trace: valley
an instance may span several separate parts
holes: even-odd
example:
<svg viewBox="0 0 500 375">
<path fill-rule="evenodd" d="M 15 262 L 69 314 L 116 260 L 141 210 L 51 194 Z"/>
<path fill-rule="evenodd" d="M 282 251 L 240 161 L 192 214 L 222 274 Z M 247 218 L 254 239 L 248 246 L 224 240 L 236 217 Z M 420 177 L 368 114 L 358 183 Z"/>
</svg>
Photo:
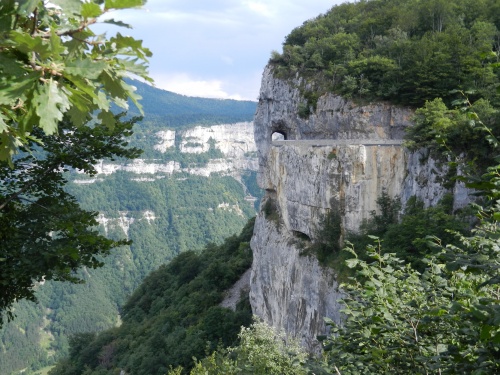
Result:
<svg viewBox="0 0 500 375">
<path fill-rule="evenodd" d="M 142 146 L 144 151 L 140 158 L 124 162 L 103 160 L 96 166 L 97 175 L 89 177 L 77 170 L 68 174 L 68 191 L 77 197 L 83 208 L 98 212 L 99 231 L 111 238 L 133 240 L 131 245 L 122 247 L 106 258 L 104 267 L 96 270 L 84 269 L 79 273 L 86 283 L 74 285 L 51 281 L 38 286 L 36 295 L 39 303 L 23 301 L 15 306 L 16 319 L 4 326 L 0 332 L 0 373 L 7 374 L 22 370 L 26 373 L 52 363 L 68 353 L 68 336 L 78 333 L 100 331 L 121 324 L 121 306 L 148 274 L 180 253 L 190 250 L 199 251 L 209 242 L 220 243 L 229 236 L 238 233 L 249 218 L 254 216 L 261 193 L 256 184 L 257 163 L 252 120 L 255 104 L 247 102 L 223 101 L 184 97 L 137 83 L 143 96 L 154 96 L 156 100 L 145 104 L 146 118 L 135 126 L 137 130 L 131 146 Z M 155 105 L 160 101 L 169 125 L 161 126 L 162 113 Z M 218 123 L 227 118 L 240 120 L 234 123 Z"/>
</svg>

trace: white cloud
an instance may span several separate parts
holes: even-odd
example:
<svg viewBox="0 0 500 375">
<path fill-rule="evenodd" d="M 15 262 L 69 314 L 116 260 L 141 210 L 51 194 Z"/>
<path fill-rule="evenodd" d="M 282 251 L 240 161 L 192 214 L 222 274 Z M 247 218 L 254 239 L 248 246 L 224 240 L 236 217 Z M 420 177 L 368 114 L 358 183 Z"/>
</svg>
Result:
<svg viewBox="0 0 500 375">
<path fill-rule="evenodd" d="M 231 94 L 225 91 L 224 87 L 224 82 L 220 80 L 214 79 L 207 80 L 194 78 L 184 73 L 180 73 L 176 74 L 166 74 L 153 75 L 156 87 L 187 96 L 191 96 L 211 98 L 244 100 L 239 94 Z"/>
<path fill-rule="evenodd" d="M 260 2 L 252 1 L 244 1 L 243 3 L 252 11 L 260 15 L 265 17 L 270 18 L 274 16 L 274 12 L 272 12 L 268 5 L 265 4 Z"/>
<path fill-rule="evenodd" d="M 192 0 L 148 0 L 143 10 L 120 11 L 111 16 L 132 24 L 133 30 L 118 30 L 144 41 L 144 45 L 152 50 L 153 56 L 150 61 L 151 76 L 156 80 L 158 87 L 187 95 L 223 98 L 240 98 L 254 100 L 258 97 L 261 74 L 272 50 L 280 50 L 285 36 L 295 27 L 299 26 L 305 21 L 326 11 L 341 0 L 212 0 L 208 1 Z"/>
</svg>

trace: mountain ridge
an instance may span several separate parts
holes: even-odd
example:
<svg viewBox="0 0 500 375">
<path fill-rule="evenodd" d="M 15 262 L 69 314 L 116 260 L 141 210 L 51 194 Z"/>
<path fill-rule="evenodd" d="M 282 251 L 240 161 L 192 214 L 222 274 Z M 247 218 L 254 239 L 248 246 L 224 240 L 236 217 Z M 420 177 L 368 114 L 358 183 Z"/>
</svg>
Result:
<svg viewBox="0 0 500 375">
<path fill-rule="evenodd" d="M 255 113 L 256 101 L 227 99 L 219 99 L 195 97 L 188 96 L 161 89 L 156 88 L 148 84 L 135 80 L 130 80 L 129 83 L 137 88 L 136 93 L 142 96 L 141 103 L 145 114 L 143 121 L 152 125 L 160 123 L 162 127 L 171 127 L 174 129 L 180 129 L 198 123 L 198 125 L 211 125 L 223 123 L 234 123 L 244 121 L 250 121 Z M 132 104 L 130 104 L 128 114 L 132 116 L 139 116 L 140 114 L 137 108 Z"/>
</svg>

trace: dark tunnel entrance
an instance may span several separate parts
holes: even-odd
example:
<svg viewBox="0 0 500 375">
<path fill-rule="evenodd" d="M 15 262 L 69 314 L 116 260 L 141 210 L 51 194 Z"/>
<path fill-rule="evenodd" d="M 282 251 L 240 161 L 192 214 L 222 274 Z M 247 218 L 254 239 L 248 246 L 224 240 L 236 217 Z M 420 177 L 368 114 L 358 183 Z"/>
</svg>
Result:
<svg viewBox="0 0 500 375">
<path fill-rule="evenodd" d="M 271 141 L 280 141 L 287 140 L 287 137 L 285 133 L 280 131 L 276 131 L 274 132 L 273 132 L 271 137 Z"/>
</svg>

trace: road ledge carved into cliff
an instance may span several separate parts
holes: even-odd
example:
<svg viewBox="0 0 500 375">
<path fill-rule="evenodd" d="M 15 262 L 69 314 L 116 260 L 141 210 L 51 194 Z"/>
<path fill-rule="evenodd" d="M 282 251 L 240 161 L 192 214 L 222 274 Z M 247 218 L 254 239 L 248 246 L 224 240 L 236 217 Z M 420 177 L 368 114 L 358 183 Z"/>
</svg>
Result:
<svg viewBox="0 0 500 375">
<path fill-rule="evenodd" d="M 403 144 L 403 140 L 389 140 L 359 139 L 344 139 L 340 140 L 324 139 L 319 139 L 317 140 L 289 140 L 273 141 L 272 144 L 274 146 L 281 146 L 285 145 L 302 146 L 344 146 L 356 145 L 371 146 L 400 146 Z"/>
</svg>

